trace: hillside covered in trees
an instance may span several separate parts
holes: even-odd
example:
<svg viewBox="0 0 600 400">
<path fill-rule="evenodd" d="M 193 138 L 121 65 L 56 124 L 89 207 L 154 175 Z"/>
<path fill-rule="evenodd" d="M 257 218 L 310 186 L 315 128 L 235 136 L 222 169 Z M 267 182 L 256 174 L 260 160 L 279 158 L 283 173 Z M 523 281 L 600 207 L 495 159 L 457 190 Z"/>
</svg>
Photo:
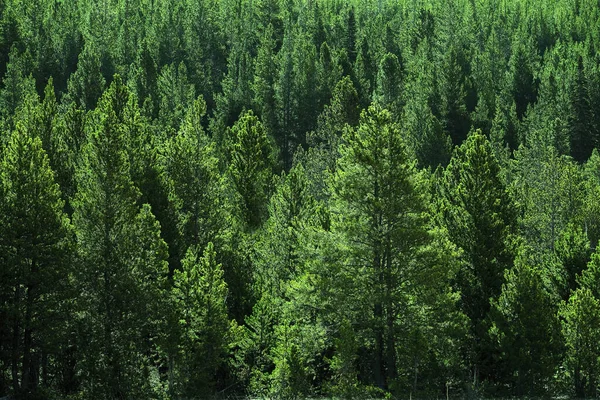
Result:
<svg viewBox="0 0 600 400">
<path fill-rule="evenodd" d="M 600 4 L 591 0 L 0 0 L 0 395 L 18 399 L 183 399 L 248 397 L 257 398 L 463 398 L 554 395 L 596 397 L 600 379 L 600 153 Z"/>
</svg>

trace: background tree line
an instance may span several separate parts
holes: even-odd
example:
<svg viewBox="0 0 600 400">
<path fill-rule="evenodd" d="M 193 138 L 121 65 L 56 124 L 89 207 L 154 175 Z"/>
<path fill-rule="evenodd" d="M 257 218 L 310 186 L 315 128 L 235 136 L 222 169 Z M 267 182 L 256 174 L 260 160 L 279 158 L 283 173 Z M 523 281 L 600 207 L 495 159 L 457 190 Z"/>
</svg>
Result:
<svg viewBox="0 0 600 400">
<path fill-rule="evenodd" d="M 592 0 L 455 0 L 378 0 L 341 2 L 333 0 L 0 0 L 0 394 L 20 398 L 185 399 L 242 395 L 279 398 L 330 397 L 341 398 L 543 395 L 548 393 L 595 397 L 600 383 L 600 217 L 600 52 L 600 6 Z"/>
</svg>

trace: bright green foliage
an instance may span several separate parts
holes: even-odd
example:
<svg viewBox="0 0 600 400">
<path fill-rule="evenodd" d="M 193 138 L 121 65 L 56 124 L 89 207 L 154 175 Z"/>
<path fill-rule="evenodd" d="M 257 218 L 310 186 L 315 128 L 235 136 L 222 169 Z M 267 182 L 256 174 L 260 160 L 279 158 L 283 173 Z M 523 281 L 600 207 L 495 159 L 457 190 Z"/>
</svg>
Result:
<svg viewBox="0 0 600 400">
<path fill-rule="evenodd" d="M 275 323 L 280 315 L 276 301 L 272 295 L 265 293 L 254 305 L 252 313 L 245 318 L 243 329 L 237 344 L 238 348 L 233 364 L 239 380 L 245 383 L 251 393 L 260 396 L 264 396 L 268 393 L 270 373 L 274 367 L 273 357 L 270 350 L 275 346 L 276 340 L 274 329 Z"/>
<path fill-rule="evenodd" d="M 245 223 L 251 228 L 256 228 L 264 220 L 269 189 L 272 174 L 273 162 L 273 149 L 261 122 L 252 111 L 248 111 L 235 123 L 230 132 L 232 143 L 230 150 L 230 159 L 229 172 L 235 188 L 241 199 L 241 208 Z"/>
<path fill-rule="evenodd" d="M 256 280 L 262 291 L 280 296 L 284 294 L 285 283 L 296 277 L 299 271 L 301 238 L 305 230 L 312 226 L 318 226 L 319 221 L 317 212 L 318 206 L 309 191 L 309 183 L 303 165 L 299 164 L 292 169 L 288 176 L 284 175 L 275 192 L 269 201 L 268 210 L 269 217 L 264 226 L 261 241 L 257 250 L 257 261 Z"/>
<path fill-rule="evenodd" d="M 257 296 L 262 295 L 254 307 L 252 315 L 245 320 L 248 327 L 242 344 L 245 374 L 249 375 L 251 390 L 258 395 L 266 395 L 270 390 L 275 397 L 290 397 L 308 393 L 310 387 L 311 365 L 309 361 L 320 349 L 316 350 L 319 340 L 313 340 L 314 329 L 309 319 L 295 288 L 301 284 L 303 241 L 303 234 L 307 230 L 320 225 L 318 206 L 310 194 L 307 177 L 301 164 L 297 164 L 288 175 L 284 174 L 268 205 L 269 217 L 260 233 L 256 246 L 255 275 L 254 279 Z"/>
<path fill-rule="evenodd" d="M 147 361 L 158 350 L 153 346 L 161 335 L 160 314 L 164 315 L 167 266 L 166 245 L 160 237 L 160 227 L 146 204 L 141 209 L 135 204 L 139 195 L 131 179 L 125 132 L 113 100 L 119 98 L 115 92 L 120 88 L 116 82 L 102 98 L 93 118 L 95 127 L 83 152 L 83 159 L 78 171 L 78 190 L 74 203 L 74 220 L 81 266 L 77 275 L 77 285 L 82 294 L 79 301 L 82 335 L 79 345 L 84 355 L 82 359 L 82 374 L 85 378 L 84 391 L 94 398 L 128 398 L 156 396 L 161 389 L 150 383 L 151 366 Z"/>
<path fill-rule="evenodd" d="M 179 133 L 167 141 L 161 158 L 164 170 L 164 179 L 168 181 L 170 202 L 176 214 L 179 237 L 177 247 L 182 250 L 173 247 L 172 252 L 178 253 L 182 259 L 188 247 L 194 245 L 203 247 L 215 239 L 220 227 L 219 214 L 223 211 L 219 205 L 220 199 L 220 179 L 217 168 L 218 164 L 213 143 L 203 129 L 200 121 L 206 111 L 206 104 L 203 99 L 199 97 L 190 108 Z"/>
<path fill-rule="evenodd" d="M 361 121 L 357 129 L 348 129 L 344 135 L 345 142 L 340 148 L 341 155 L 330 185 L 333 193 L 332 228 L 339 231 L 348 252 L 347 265 L 355 279 L 363 309 L 368 311 L 364 321 L 372 327 L 370 351 L 374 352 L 373 367 L 373 381 L 379 388 L 390 388 L 398 376 L 396 345 L 400 325 L 404 323 L 401 312 L 407 305 L 407 290 L 413 282 L 414 276 L 420 269 L 414 259 L 419 248 L 429 240 L 422 220 L 423 202 L 415 188 L 415 175 L 412 163 L 408 160 L 399 127 L 392 122 L 389 112 L 372 107 L 361 115 Z"/>
<path fill-rule="evenodd" d="M 296 326 L 290 326 L 284 323 L 277 326 L 275 332 L 278 338 L 278 342 L 276 346 L 273 350 L 273 355 L 275 367 L 271 375 L 271 380 L 270 391 L 272 396 L 277 399 L 298 399 L 305 398 L 308 394 L 310 383 L 309 375 L 306 366 L 306 360 L 303 359 L 302 354 L 301 331 L 300 333 Z"/>
<path fill-rule="evenodd" d="M 594 252 L 591 256 L 590 262 L 588 263 L 587 267 L 578 278 L 577 280 L 581 288 L 582 287 L 587 288 L 591 291 L 595 298 L 600 299 L 600 287 L 597 285 L 600 281 L 600 255 L 598 252 Z"/>
<path fill-rule="evenodd" d="M 42 147 L 41 139 L 32 135 L 20 122 L 17 126 L 4 150 L 0 166 L 0 297 L 1 365 L 11 368 L 11 386 L 14 393 L 38 393 L 41 384 L 47 385 L 48 376 L 57 377 L 57 387 L 65 382 L 60 380 L 61 371 L 57 359 L 68 332 L 62 322 L 66 315 L 68 298 L 71 294 L 71 278 L 73 234 L 69 219 L 64 213 L 59 186 L 55 182 L 48 158 Z M 44 367 L 44 379 L 39 378 Z"/>
<path fill-rule="evenodd" d="M 534 140 L 530 146 L 523 146 L 515 155 L 516 161 L 515 165 L 519 179 L 514 181 L 512 186 L 513 196 L 522 213 L 520 219 L 523 236 L 534 249 L 540 252 L 554 252 L 557 241 L 571 223 L 574 227 L 581 226 L 581 211 L 583 203 L 583 190 L 581 173 L 577 165 L 567 156 L 560 156 L 554 147 L 546 145 L 540 140 Z"/>
<path fill-rule="evenodd" d="M 101 63 L 99 54 L 95 50 L 92 44 L 86 44 L 78 59 L 77 68 L 76 72 L 69 77 L 68 85 L 69 97 L 75 102 L 78 107 L 88 110 L 94 109 L 105 87 L 105 79 L 101 71 Z"/>
<path fill-rule="evenodd" d="M 176 270 L 173 277 L 173 294 L 179 320 L 180 339 L 174 367 L 175 393 L 188 397 L 203 396 L 212 391 L 217 371 L 222 365 L 226 351 L 229 322 L 227 316 L 226 298 L 228 293 L 227 286 L 223 279 L 223 269 L 217 262 L 213 244 L 209 242 L 201 256 L 196 246 L 190 247 L 181 263 L 181 270 Z"/>
<path fill-rule="evenodd" d="M 565 302 L 574 290 L 578 287 L 577 283 L 577 279 L 585 269 L 590 259 L 591 253 L 590 242 L 586 233 L 579 227 L 569 225 L 563 232 L 561 236 L 557 241 L 555 246 L 556 254 L 563 267 L 563 275 L 564 285 L 560 288 L 562 297 Z"/>
<path fill-rule="evenodd" d="M 333 386 L 329 389 L 334 395 L 348 399 L 355 397 L 360 391 L 356 364 L 358 357 L 358 342 L 355 334 L 349 321 L 345 320 L 340 324 L 339 337 L 334 341 L 335 353 L 330 362 L 330 368 L 333 373 Z"/>
<path fill-rule="evenodd" d="M 558 297 L 554 290 L 545 265 L 531 266 L 532 259 L 522 250 L 516 259 L 514 267 L 506 271 L 501 295 L 493 302 L 491 336 L 498 346 L 500 356 L 495 361 L 497 374 L 505 374 L 503 382 L 511 384 L 513 392 L 519 395 L 534 395 L 546 392 L 557 367 L 561 355 L 560 326 L 556 315 L 558 303 Z"/>
<path fill-rule="evenodd" d="M 177 130 L 183 121 L 188 107 L 190 107 L 194 100 L 194 86 L 188 82 L 187 71 L 186 65 L 182 63 L 178 65 L 172 64 L 164 67 L 161 72 L 157 80 L 158 92 L 157 94 L 159 103 L 159 119 L 168 133 L 172 133 Z"/>
<path fill-rule="evenodd" d="M 566 346 L 566 356 L 565 360 L 566 374 L 572 389 L 577 397 L 586 398 L 597 396 L 597 382 L 600 365 L 600 304 L 597 298 L 593 294 L 589 287 L 582 287 L 574 292 L 567 303 L 562 304 L 560 315 L 562 319 L 562 332 Z"/>
</svg>

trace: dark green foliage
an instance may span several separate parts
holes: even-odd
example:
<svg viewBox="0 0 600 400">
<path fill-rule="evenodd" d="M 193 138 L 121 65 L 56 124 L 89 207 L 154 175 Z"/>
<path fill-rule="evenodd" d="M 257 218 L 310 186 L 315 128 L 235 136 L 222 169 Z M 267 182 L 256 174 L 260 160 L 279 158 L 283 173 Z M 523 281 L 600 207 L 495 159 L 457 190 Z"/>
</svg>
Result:
<svg viewBox="0 0 600 400">
<path fill-rule="evenodd" d="M 91 396 L 101 398 L 152 396 L 161 391 L 149 379 L 153 366 L 147 362 L 156 352 L 156 346 L 162 330 L 159 317 L 168 305 L 165 295 L 167 270 L 166 245 L 160 237 L 160 227 L 146 204 L 140 208 L 136 203 L 139 193 L 131 179 L 126 131 L 120 122 L 121 90 L 118 79 L 103 96 L 94 115 L 94 128 L 83 151 L 83 159 L 78 170 L 78 190 L 74 203 L 74 224 L 76 228 L 79 258 L 82 267 L 76 273 L 78 289 L 83 293 L 78 302 L 82 310 L 80 318 L 81 328 L 82 373 L 85 378 L 83 390 Z"/>
<path fill-rule="evenodd" d="M 512 268 L 511 236 L 516 230 L 516 213 L 505 187 L 500 178 L 500 168 L 492 152 L 490 142 L 477 130 L 470 134 L 466 142 L 455 151 L 448 167 L 444 170 L 440 185 L 440 221 L 447 229 L 451 240 L 463 251 L 463 264 L 456 278 L 456 286 L 460 288 L 462 309 L 471 321 L 471 337 L 475 342 L 473 346 L 474 355 L 472 360 L 475 379 L 485 379 L 494 375 L 495 366 L 482 336 L 487 329 L 487 317 L 490 310 L 490 301 L 497 299 L 501 292 L 505 270 Z"/>
<path fill-rule="evenodd" d="M 79 56 L 76 71 L 69 79 L 68 87 L 69 97 L 75 102 L 77 106 L 87 110 L 94 109 L 105 87 L 105 79 L 101 72 L 101 63 L 100 56 L 95 50 L 94 44 L 86 44 L 83 51 Z"/>
<path fill-rule="evenodd" d="M 2 367 L 11 370 L 11 386 L 14 393 L 31 394 L 43 391 L 50 381 L 58 377 L 56 388 L 60 389 L 60 353 L 66 346 L 66 339 L 72 326 L 68 319 L 68 302 L 73 293 L 71 286 L 73 232 L 69 220 L 63 211 L 63 202 L 46 154 L 39 138 L 33 135 L 19 122 L 4 151 L 1 163 L 0 188 L 1 229 L 0 234 L 0 277 L 1 285 L 0 310 L 2 343 L 0 350 Z"/>
<path fill-rule="evenodd" d="M 517 395 L 534 395 L 546 392 L 556 369 L 561 356 L 561 347 L 559 322 L 556 317 L 557 307 L 556 295 L 548 275 L 549 271 L 547 265 L 531 266 L 526 252 L 522 251 L 515 261 L 514 267 L 505 271 L 505 282 L 502 287 L 502 293 L 492 304 L 492 325 L 490 335 L 500 349 L 499 356 L 496 360 L 496 373 L 502 377 L 504 383 L 509 383 Z"/>
<path fill-rule="evenodd" d="M 596 0 L 515 1 L 309 0 L 0 0 L 0 398 L 182 399 L 247 396 L 278 398 L 418 398 L 514 396 L 596 396 L 600 377 L 597 345 L 599 284 L 600 196 L 600 11 Z"/>
</svg>

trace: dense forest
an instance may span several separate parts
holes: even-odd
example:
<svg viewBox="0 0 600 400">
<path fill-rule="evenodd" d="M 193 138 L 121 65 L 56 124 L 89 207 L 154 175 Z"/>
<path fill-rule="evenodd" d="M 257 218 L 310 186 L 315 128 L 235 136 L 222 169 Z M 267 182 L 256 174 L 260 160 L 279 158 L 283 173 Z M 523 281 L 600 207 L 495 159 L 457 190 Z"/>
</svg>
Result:
<svg viewBox="0 0 600 400">
<path fill-rule="evenodd" d="M 0 0 L 0 396 L 22 399 L 373 398 L 465 398 L 556 395 L 594 397 L 600 394 L 600 288 L 600 136 L 600 3 L 589 0 Z"/>
</svg>

